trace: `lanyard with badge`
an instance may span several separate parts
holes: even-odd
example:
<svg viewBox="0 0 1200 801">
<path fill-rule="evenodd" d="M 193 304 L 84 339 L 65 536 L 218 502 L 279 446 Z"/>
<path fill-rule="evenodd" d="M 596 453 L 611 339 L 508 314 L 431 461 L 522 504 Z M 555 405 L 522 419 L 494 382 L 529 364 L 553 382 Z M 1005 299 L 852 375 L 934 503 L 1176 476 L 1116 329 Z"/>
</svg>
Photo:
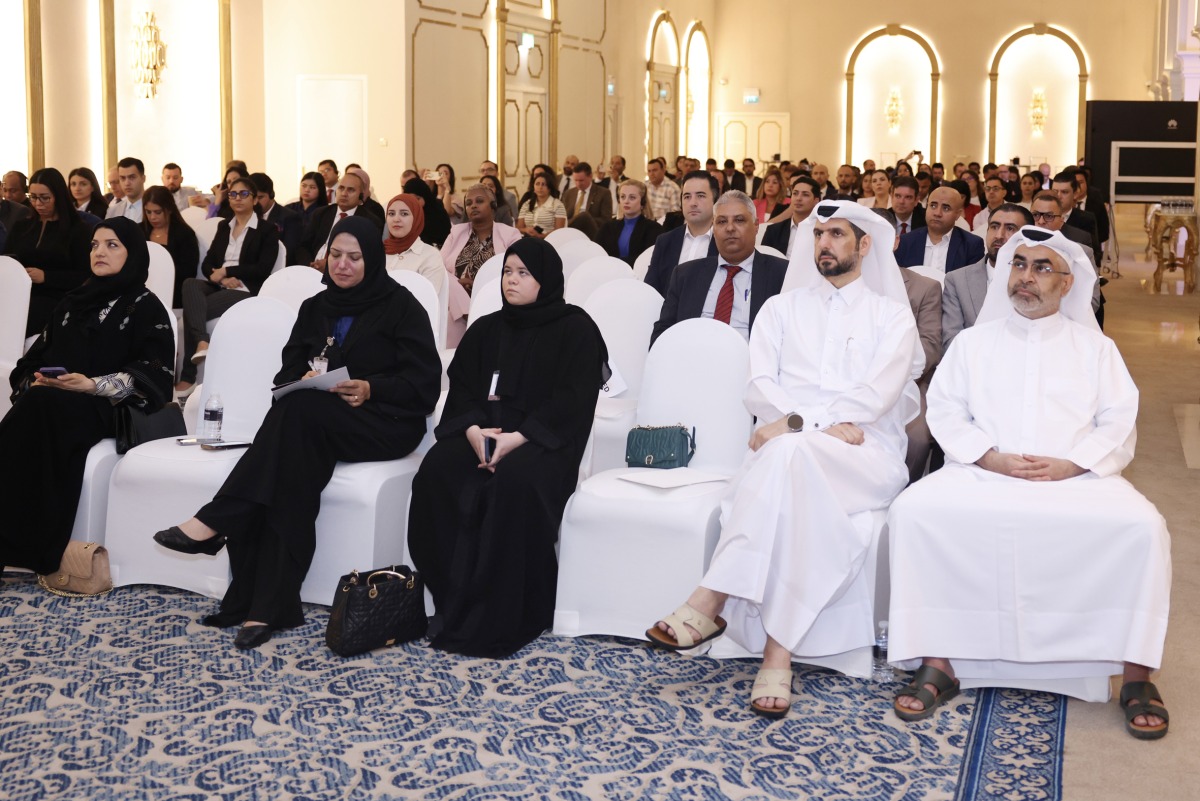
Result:
<svg viewBox="0 0 1200 801">
<path fill-rule="evenodd" d="M 322 375 L 326 374 L 328 367 L 328 359 L 326 355 L 327 350 L 335 343 L 335 339 L 332 335 L 326 338 L 326 344 L 319 355 L 310 360 L 309 364 L 312 370 L 318 375 Z"/>
</svg>

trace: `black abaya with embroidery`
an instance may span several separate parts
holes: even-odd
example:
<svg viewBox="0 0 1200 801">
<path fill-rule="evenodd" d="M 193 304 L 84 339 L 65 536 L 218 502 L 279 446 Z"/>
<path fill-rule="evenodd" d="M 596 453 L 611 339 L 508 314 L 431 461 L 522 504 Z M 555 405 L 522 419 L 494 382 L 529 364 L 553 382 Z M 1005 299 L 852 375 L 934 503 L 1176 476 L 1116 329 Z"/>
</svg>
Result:
<svg viewBox="0 0 1200 801">
<path fill-rule="evenodd" d="M 439 649 L 480 657 L 505 657 L 514 653 L 551 627 L 557 582 L 556 538 L 565 505 L 576 486 L 580 462 L 591 430 L 606 353 L 597 327 L 580 309 L 541 325 L 514 329 L 502 311 L 480 318 L 466 331 L 448 371 L 450 387 L 435 445 L 425 457 L 414 481 L 409 523 L 409 550 L 431 593 L 444 626 L 431 643 Z M 479 461 L 464 432 L 473 425 L 520 432 L 529 440 L 497 462 L 494 473 L 478 467 Z M 493 372 L 504 367 L 497 391 L 501 400 L 488 401 Z"/>
</svg>

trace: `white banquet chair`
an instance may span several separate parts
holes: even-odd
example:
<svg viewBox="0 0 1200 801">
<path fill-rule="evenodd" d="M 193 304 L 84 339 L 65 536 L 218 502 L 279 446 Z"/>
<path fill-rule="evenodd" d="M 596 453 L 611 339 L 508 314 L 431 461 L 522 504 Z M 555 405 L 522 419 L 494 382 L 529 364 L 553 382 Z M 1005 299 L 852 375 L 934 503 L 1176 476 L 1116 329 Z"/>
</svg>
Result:
<svg viewBox="0 0 1200 801">
<path fill-rule="evenodd" d="M 0 256 L 0 376 L 7 378 L 25 351 L 25 334 L 32 282 L 22 265 L 10 256 Z M 1 391 L 0 396 L 0 416 L 6 414 L 11 405 L 8 391 Z"/>
<path fill-rule="evenodd" d="M 300 305 L 306 300 L 326 288 L 322 282 L 322 273 L 306 265 L 292 265 L 271 274 L 264 282 L 257 297 L 275 298 L 298 312 Z"/>
<path fill-rule="evenodd" d="M 634 276 L 639 280 L 644 281 L 647 274 L 653 256 L 654 246 L 652 246 L 640 254 L 635 260 L 633 268 Z"/>
<path fill-rule="evenodd" d="M 499 279 L 502 271 L 502 264 L 505 253 L 501 252 L 486 260 L 477 272 L 473 283 L 475 287 L 484 285 L 492 280 Z"/>
<path fill-rule="evenodd" d="M 546 235 L 545 241 L 558 249 L 568 244 L 583 241 L 590 241 L 586 234 L 582 231 L 578 229 L 569 227 L 564 227 L 552 231 Z"/>
<path fill-rule="evenodd" d="M 445 346 L 445 336 L 447 309 L 440 299 L 437 291 L 429 280 L 415 271 L 398 269 L 389 271 L 389 275 L 399 284 L 409 290 L 425 310 L 430 319 L 434 334 L 435 345 L 440 353 Z"/>
<path fill-rule="evenodd" d="M 477 281 L 473 290 L 468 315 L 468 328 L 478 319 L 501 309 L 503 304 L 500 283 L 500 279 L 496 278 L 482 285 Z"/>
<path fill-rule="evenodd" d="M 599 287 L 611 281 L 636 280 L 628 264 L 617 258 L 606 256 L 592 258 L 581 264 L 566 281 L 564 295 L 566 302 L 576 305 L 583 306 L 588 297 Z"/>
</svg>

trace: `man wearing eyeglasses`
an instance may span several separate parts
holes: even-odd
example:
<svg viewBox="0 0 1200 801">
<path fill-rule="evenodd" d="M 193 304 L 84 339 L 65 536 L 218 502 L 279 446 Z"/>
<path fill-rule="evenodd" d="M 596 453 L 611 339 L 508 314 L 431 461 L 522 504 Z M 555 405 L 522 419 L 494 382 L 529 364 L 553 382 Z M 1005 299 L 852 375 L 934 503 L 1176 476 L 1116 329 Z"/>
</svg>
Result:
<svg viewBox="0 0 1200 801">
<path fill-rule="evenodd" d="M 972 223 L 972 233 L 978 236 L 983 237 L 987 231 L 989 219 L 992 212 L 1006 202 L 1008 192 L 1006 183 L 1000 176 L 996 175 L 987 179 L 984 184 L 986 207 L 977 213 Z"/>
<path fill-rule="evenodd" d="M 364 185 L 360 176 L 348 170 L 340 179 L 335 195 L 336 203 L 326 207 L 312 217 L 300 240 L 295 263 L 309 263 L 311 267 L 323 272 L 326 266 L 326 252 L 333 227 L 339 221 L 349 216 L 362 215 L 376 224 L 382 234 L 384 222 L 361 206 L 364 193 Z"/>
<path fill-rule="evenodd" d="M 124 196 L 110 205 L 106 214 L 106 218 L 126 217 L 140 224 L 143 219 L 143 196 L 145 180 L 145 174 L 143 162 L 137 158 L 127 157 L 120 160 L 117 165 L 119 182 Z"/>
<path fill-rule="evenodd" d="M 906 722 L 925 719 L 964 687 L 994 686 L 1049 690 L 1091 701 L 1108 700 L 1110 675 L 1124 674 L 1120 700 L 1126 730 L 1137 739 L 1157 739 L 1167 734 L 1169 718 L 1161 694 L 1149 679 L 1161 662 L 1168 616 L 1171 575 L 1169 532 L 1159 511 L 1119 474 L 1133 459 L 1139 394 L 1114 343 L 1099 331 L 1089 305 L 1096 273 L 1079 246 L 1057 232 L 1026 226 L 1004 245 L 977 325 L 959 334 L 944 356 L 928 393 L 928 424 L 947 455 L 945 467 L 908 488 L 891 505 L 888 517 L 891 564 L 890 661 L 917 674 L 894 700 L 895 715 Z"/>
<path fill-rule="evenodd" d="M 1048 230 L 1061 232 L 1064 237 L 1080 245 L 1085 255 L 1095 271 L 1099 273 L 1094 252 L 1091 246 L 1091 236 L 1078 228 L 1064 225 L 1065 218 L 1060 194 L 1053 191 L 1043 191 L 1034 196 L 1031 207 L 1035 225 Z M 1104 312 L 1102 306 L 1105 301 L 1100 286 L 1100 281 L 1094 284 L 1092 304 L 1099 326 L 1103 328 Z"/>
</svg>

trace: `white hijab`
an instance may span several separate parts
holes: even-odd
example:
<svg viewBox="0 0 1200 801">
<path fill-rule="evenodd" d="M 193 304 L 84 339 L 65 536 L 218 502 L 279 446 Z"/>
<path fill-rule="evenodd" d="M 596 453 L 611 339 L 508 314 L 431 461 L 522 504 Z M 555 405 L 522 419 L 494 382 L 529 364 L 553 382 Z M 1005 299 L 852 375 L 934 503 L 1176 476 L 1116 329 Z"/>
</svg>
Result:
<svg viewBox="0 0 1200 801">
<path fill-rule="evenodd" d="M 821 201 L 796 232 L 798 239 L 792 250 L 792 254 L 781 292 L 816 286 L 826 279 L 816 266 L 814 229 L 817 221 L 825 222 L 833 218 L 844 219 L 858 227 L 871 237 L 871 247 L 862 261 L 860 278 L 873 293 L 894 300 L 911 313 L 911 306 L 902 276 L 893 254 L 892 246 L 896 235 L 894 227 L 881 215 L 852 201 Z M 907 401 L 904 408 L 906 421 L 913 419 L 920 410 L 919 393 L 914 381 L 924 373 L 925 357 L 919 336 L 914 339 L 911 361 L 910 380 L 905 390 L 902 402 Z"/>
<path fill-rule="evenodd" d="M 1057 252 L 1068 264 L 1073 276 L 1073 285 L 1062 299 L 1059 311 L 1062 315 L 1094 331 L 1100 331 L 1091 303 L 1097 276 L 1095 271 L 1080 245 L 1068 239 L 1059 232 L 1026 225 L 1007 241 L 997 256 L 995 272 L 975 325 L 1018 314 L 1008 295 L 1008 287 L 1011 271 L 1011 262 L 1017 248 L 1022 245 L 1043 245 Z"/>
</svg>

